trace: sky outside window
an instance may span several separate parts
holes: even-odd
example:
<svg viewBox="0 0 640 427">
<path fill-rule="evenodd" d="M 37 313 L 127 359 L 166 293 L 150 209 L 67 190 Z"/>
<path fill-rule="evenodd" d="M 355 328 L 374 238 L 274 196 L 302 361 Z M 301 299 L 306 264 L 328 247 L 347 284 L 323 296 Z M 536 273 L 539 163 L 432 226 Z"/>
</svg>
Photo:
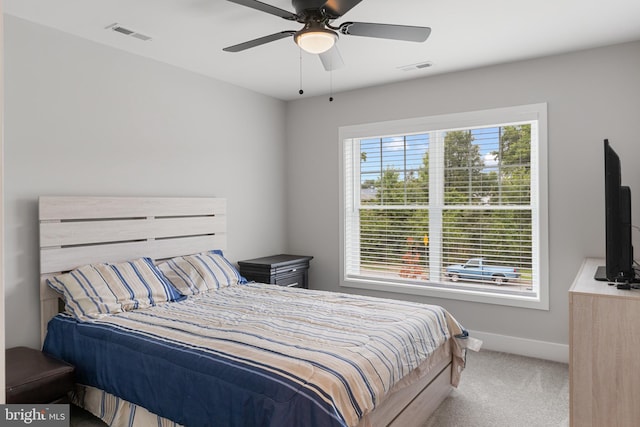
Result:
<svg viewBox="0 0 640 427">
<path fill-rule="evenodd" d="M 393 137 L 364 139 L 360 141 L 361 159 L 361 183 L 364 189 L 373 182 L 380 180 L 382 172 L 388 169 L 392 169 L 398 172 L 400 180 L 405 181 L 405 173 L 416 173 L 423 165 L 424 157 L 429 148 L 429 133 Z M 498 161 L 497 155 L 499 148 L 500 127 L 488 127 L 486 128 L 477 128 L 469 130 L 473 138 L 472 144 L 478 147 L 481 158 L 485 166 L 483 172 L 497 171 Z"/>
</svg>

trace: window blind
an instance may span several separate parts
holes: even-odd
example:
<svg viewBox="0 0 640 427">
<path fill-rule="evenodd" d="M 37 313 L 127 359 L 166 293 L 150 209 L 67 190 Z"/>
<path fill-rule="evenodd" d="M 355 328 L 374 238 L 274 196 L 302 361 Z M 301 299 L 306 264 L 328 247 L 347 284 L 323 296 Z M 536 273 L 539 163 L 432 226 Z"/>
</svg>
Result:
<svg viewBox="0 0 640 427">
<path fill-rule="evenodd" d="M 536 176 L 532 160 L 537 140 L 537 120 L 528 120 L 500 124 L 436 130 L 379 137 L 352 138 L 345 141 L 345 240 L 344 255 L 345 275 L 349 277 L 428 286 L 433 284 L 495 291 L 500 284 L 500 292 L 536 292 L 535 259 L 536 206 L 535 181 Z M 447 271 L 448 267 L 464 263 L 471 259 L 481 259 L 483 264 L 516 272 L 518 276 L 505 281 L 489 275 L 451 281 Z"/>
</svg>

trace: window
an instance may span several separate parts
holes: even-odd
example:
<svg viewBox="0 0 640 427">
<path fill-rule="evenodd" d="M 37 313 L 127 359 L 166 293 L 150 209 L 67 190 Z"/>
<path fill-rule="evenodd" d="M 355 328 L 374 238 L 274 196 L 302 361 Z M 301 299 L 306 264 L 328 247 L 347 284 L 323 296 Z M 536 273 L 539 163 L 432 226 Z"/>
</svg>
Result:
<svg viewBox="0 0 640 427">
<path fill-rule="evenodd" d="M 546 103 L 500 109 L 346 127 L 340 129 L 343 165 L 341 179 L 341 285 L 396 292 L 410 293 L 534 308 L 548 309 L 546 190 Z"/>
</svg>

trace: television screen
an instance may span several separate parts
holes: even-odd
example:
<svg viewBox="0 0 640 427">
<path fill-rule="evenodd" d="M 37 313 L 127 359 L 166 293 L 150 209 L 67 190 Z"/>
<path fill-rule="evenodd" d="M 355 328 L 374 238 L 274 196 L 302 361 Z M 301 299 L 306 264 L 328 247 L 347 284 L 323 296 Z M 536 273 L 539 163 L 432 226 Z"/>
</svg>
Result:
<svg viewBox="0 0 640 427">
<path fill-rule="evenodd" d="M 635 277 L 633 262 L 631 211 L 631 192 L 629 186 L 622 186 L 620 158 L 610 145 L 606 138 L 604 144 L 605 188 L 606 256 L 606 265 L 596 271 L 596 279 L 617 283 L 622 287 L 634 281 Z"/>
</svg>

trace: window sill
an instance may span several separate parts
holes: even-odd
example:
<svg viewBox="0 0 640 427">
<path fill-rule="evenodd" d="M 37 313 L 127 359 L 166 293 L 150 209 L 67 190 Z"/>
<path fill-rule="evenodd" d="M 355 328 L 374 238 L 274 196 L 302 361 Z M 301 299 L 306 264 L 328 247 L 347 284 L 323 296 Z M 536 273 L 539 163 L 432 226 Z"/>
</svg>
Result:
<svg viewBox="0 0 640 427">
<path fill-rule="evenodd" d="M 372 290 L 399 294 L 405 294 L 449 299 L 508 306 L 542 310 L 549 310 L 548 299 L 542 298 L 533 294 L 530 296 L 523 293 L 512 293 L 512 294 L 492 292 L 485 290 L 476 290 L 457 285 L 453 286 L 448 283 L 439 283 L 421 284 L 406 282 L 393 282 L 370 278 L 351 277 L 341 280 L 340 286 L 343 287 Z"/>
</svg>

